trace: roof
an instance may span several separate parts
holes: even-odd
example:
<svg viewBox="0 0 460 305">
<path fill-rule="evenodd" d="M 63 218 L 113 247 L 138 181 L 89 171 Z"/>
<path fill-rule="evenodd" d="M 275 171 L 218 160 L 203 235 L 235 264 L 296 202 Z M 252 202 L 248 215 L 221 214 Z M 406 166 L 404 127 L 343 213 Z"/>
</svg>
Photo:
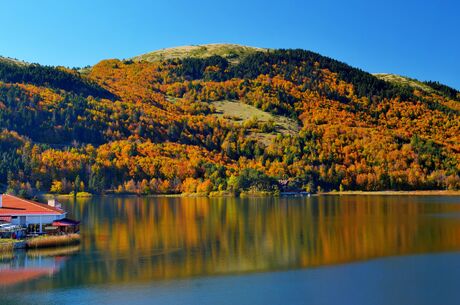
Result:
<svg viewBox="0 0 460 305">
<path fill-rule="evenodd" d="M 59 227 L 66 226 L 75 226 L 81 224 L 79 223 L 81 222 L 77 221 L 71 219 L 65 218 L 64 219 L 53 221 L 53 226 L 61 226 Z"/>
<path fill-rule="evenodd" d="M 23 199 L 12 195 L 4 194 L 2 197 L 2 206 L 0 209 L 0 217 L 5 216 L 13 216 L 36 215 L 62 215 L 66 213 L 58 208 L 32 201 Z"/>
</svg>

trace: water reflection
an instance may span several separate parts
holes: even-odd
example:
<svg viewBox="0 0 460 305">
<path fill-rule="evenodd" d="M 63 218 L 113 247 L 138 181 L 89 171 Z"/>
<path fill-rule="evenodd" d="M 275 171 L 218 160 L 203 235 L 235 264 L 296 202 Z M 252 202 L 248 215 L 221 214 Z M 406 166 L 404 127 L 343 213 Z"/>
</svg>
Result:
<svg viewBox="0 0 460 305">
<path fill-rule="evenodd" d="M 2 255 L 0 262 L 0 288 L 4 288 L 25 283 L 45 277 L 48 278 L 52 276 L 60 270 L 64 265 L 69 255 L 79 251 L 79 246 L 72 246 L 74 247 L 55 248 L 40 250 L 37 249 L 28 251 L 16 251 L 13 253 L 9 253 Z"/>
<path fill-rule="evenodd" d="M 160 197 L 142 198 L 128 197 L 124 198 L 106 197 L 64 202 L 72 217 L 82 220 L 82 249 L 75 255 L 49 280 L 34 281 L 33 286 L 45 289 L 51 287 L 71 287 L 94 284 L 140 282 L 188 277 L 300 268 L 342 263 L 396 255 L 460 250 L 460 219 L 456 217 L 439 217 L 439 215 L 458 215 L 460 211 L 460 199 L 453 197 L 434 198 L 430 197 L 360 196 L 326 197 L 308 198 L 239 199 L 227 198 L 216 199 L 198 198 L 168 198 Z"/>
<path fill-rule="evenodd" d="M 299 268 L 369 259 L 383 256 L 440 251 L 460 250 L 460 222 L 455 218 L 440 219 L 429 215 L 460 212 L 460 204 L 418 203 L 418 198 L 398 197 L 320 197 L 309 199 L 239 199 L 173 198 L 107 198 L 68 203 L 76 217 L 85 221 L 83 246 L 86 253 L 91 253 L 84 263 L 91 265 L 91 281 L 97 282 L 109 279 L 114 281 L 130 279 L 143 280 L 185 277 L 199 275 L 222 274 L 261 271 L 285 268 Z"/>
</svg>

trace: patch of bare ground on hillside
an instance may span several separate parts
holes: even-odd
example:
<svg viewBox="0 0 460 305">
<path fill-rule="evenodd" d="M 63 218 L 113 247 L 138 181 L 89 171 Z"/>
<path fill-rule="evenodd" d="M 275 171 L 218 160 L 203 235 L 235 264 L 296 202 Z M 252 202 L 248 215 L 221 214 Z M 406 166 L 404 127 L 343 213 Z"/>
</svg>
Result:
<svg viewBox="0 0 460 305">
<path fill-rule="evenodd" d="M 261 110 L 253 106 L 236 101 L 223 100 L 225 101 L 220 101 L 214 102 L 211 104 L 215 107 L 216 111 L 213 115 L 227 120 L 235 124 L 242 125 L 259 125 L 268 124 L 273 126 L 273 130 L 270 132 L 263 132 L 260 127 L 250 127 L 249 137 L 256 139 L 259 142 L 268 145 L 275 139 L 278 134 L 287 135 L 296 135 L 300 130 L 300 125 L 295 120 L 282 116 L 272 114 Z"/>
<path fill-rule="evenodd" d="M 435 92 L 435 90 L 427 85 L 415 79 L 394 74 L 380 73 L 378 73 L 373 74 L 373 75 L 380 79 L 385 81 L 391 83 L 398 85 L 403 85 L 411 87 L 417 89 L 422 90 L 429 93 Z"/>
</svg>

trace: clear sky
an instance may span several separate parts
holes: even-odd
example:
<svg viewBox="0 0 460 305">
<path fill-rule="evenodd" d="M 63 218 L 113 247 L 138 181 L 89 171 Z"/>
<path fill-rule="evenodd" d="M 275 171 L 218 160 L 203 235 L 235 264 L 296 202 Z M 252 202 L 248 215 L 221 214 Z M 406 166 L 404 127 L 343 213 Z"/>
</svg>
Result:
<svg viewBox="0 0 460 305">
<path fill-rule="evenodd" d="M 222 42 L 273 48 L 303 48 L 329 56 L 370 72 L 380 72 L 395 73 L 423 80 L 436 80 L 460 89 L 460 4 L 453 0 L 404 1 L 324 0 L 286 0 L 282 1 L 240 0 L 215 1 L 179 0 L 150 1 L 144 0 L 117 1 L 79 0 L 0 0 L 0 55 L 48 65 L 82 66 L 94 64 L 104 58 L 127 58 L 161 48 L 184 45 Z"/>
</svg>

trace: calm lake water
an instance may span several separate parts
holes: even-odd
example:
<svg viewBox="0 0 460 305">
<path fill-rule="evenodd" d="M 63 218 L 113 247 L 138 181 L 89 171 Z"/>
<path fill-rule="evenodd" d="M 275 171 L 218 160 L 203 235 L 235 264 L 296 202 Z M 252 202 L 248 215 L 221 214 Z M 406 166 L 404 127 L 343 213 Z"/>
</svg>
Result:
<svg viewBox="0 0 460 305">
<path fill-rule="evenodd" d="M 69 216 L 82 221 L 82 244 L 75 247 L 22 252 L 0 258 L 0 304 L 252 304 L 460 304 L 460 197 L 412 196 L 351 196 L 322 196 L 306 198 L 266 198 L 240 199 L 228 198 L 210 199 L 206 198 L 124 197 L 107 197 L 64 201 L 63 205 L 69 212 Z"/>
</svg>

